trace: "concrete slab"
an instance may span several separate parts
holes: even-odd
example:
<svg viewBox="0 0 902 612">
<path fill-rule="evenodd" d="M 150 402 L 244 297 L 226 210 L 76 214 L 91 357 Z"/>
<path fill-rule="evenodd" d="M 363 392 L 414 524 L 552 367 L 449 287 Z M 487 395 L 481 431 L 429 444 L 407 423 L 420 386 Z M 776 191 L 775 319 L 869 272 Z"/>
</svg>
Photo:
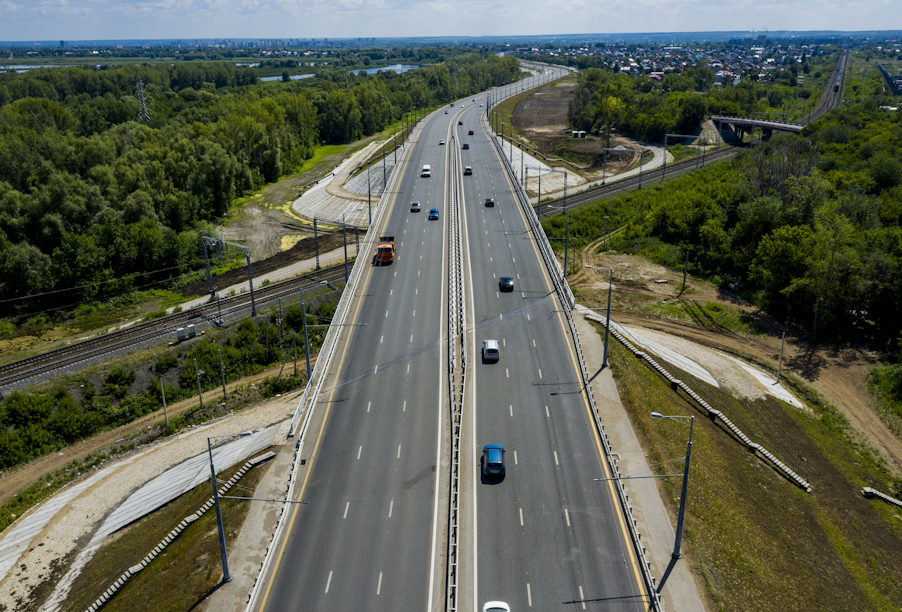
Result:
<svg viewBox="0 0 902 612">
<path fill-rule="evenodd" d="M 651 566 L 652 575 L 659 580 L 670 561 L 675 535 L 670 518 L 663 504 L 656 479 L 625 480 L 625 487 Z M 637 439 L 619 395 L 610 369 L 606 368 L 590 382 L 601 419 L 613 450 L 620 456 L 619 466 L 622 476 L 643 476 L 651 474 L 645 455 Z M 664 605 L 665 610 L 683 612 L 705 612 L 699 593 L 705 588 L 697 584 L 684 559 L 677 563 L 663 589 Z M 604 338 L 578 311 L 581 307 L 577 305 L 574 310 L 574 320 L 588 371 L 591 376 L 600 370 L 603 357 Z M 583 310 L 583 315 L 592 311 Z"/>
</svg>

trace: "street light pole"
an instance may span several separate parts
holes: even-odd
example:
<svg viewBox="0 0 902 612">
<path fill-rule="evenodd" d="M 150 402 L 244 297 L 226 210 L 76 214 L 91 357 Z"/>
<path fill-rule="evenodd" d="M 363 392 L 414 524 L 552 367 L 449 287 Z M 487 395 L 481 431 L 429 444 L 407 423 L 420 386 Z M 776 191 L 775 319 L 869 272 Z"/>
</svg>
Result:
<svg viewBox="0 0 902 612">
<path fill-rule="evenodd" d="M 208 451 L 213 489 L 215 509 L 218 529 L 220 549 L 223 572 L 223 583 L 230 582 L 232 578 L 229 569 L 224 528 L 218 490 L 218 487 L 212 453 L 212 439 L 230 437 L 244 437 L 252 435 L 252 432 L 248 431 L 242 433 L 233 435 L 208 437 Z"/>
<path fill-rule="evenodd" d="M 199 395 L 199 399 L 200 409 L 203 410 L 202 395 L 200 377 L 206 373 L 202 370 L 198 370 L 196 357 L 194 360 L 194 365 Z"/>
<path fill-rule="evenodd" d="M 607 363 L 609 343 L 610 319 L 611 298 L 612 290 L 612 283 L 613 269 L 608 267 L 609 273 L 609 287 L 606 317 L 605 332 L 605 338 L 603 358 L 602 369 L 607 367 Z M 598 271 L 602 270 L 604 268 L 597 268 L 587 264 L 584 267 Z"/>
<path fill-rule="evenodd" d="M 566 204 L 567 173 L 564 171 L 564 184 L 563 205 L 566 217 L 566 227 L 565 250 L 565 255 L 563 275 L 566 279 L 568 271 L 567 267 L 568 265 L 569 236 L 569 211 Z"/>
<path fill-rule="evenodd" d="M 685 460 L 680 502 L 674 549 L 671 556 L 671 561 L 668 566 L 655 591 L 660 594 L 667 579 L 678 559 L 681 558 L 681 544 L 687 488 L 689 468 L 691 456 L 692 438 L 694 423 L 694 416 L 685 417 L 683 416 L 673 416 L 663 415 L 653 411 L 650 415 L 654 418 L 665 418 L 674 420 L 684 425 L 687 425 L 682 419 L 689 418 L 689 425 L 690 431 Z"/>
<path fill-rule="evenodd" d="M 344 250 L 344 256 L 345 278 L 345 285 L 347 285 L 349 276 L 348 267 L 347 245 L 346 226 L 345 219 L 346 213 L 343 212 L 342 217 L 343 242 Z"/>
</svg>

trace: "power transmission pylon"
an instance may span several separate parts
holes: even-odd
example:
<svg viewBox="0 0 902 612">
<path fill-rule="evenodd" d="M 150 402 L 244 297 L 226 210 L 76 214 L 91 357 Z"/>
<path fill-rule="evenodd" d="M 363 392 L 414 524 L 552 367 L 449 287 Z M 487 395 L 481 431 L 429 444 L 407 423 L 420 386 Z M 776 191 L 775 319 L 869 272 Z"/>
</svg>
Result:
<svg viewBox="0 0 902 612">
<path fill-rule="evenodd" d="M 139 76 L 136 80 L 136 92 L 139 106 L 138 113 L 138 121 L 148 123 L 150 122 L 150 115 L 147 106 L 144 91 L 144 85 Z"/>
</svg>

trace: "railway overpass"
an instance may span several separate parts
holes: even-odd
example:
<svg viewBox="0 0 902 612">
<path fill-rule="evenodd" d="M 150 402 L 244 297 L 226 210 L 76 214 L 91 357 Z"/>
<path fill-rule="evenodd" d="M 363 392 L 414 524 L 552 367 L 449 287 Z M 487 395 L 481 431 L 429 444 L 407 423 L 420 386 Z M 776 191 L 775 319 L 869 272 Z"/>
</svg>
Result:
<svg viewBox="0 0 902 612">
<path fill-rule="evenodd" d="M 720 124 L 727 123 L 733 126 L 739 136 L 746 132 L 752 132 L 753 129 L 758 128 L 762 131 L 762 136 L 764 140 L 769 139 L 774 131 L 781 131 L 799 134 L 805 126 L 801 124 L 764 119 L 758 119 L 743 117 L 716 115 L 711 117 L 711 120 Z"/>
</svg>

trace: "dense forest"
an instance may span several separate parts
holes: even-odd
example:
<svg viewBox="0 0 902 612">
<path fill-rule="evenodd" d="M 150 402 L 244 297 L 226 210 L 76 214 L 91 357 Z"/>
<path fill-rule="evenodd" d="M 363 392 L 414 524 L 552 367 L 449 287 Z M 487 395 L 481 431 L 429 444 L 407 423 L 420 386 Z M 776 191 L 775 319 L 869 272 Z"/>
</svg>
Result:
<svg viewBox="0 0 902 612">
<path fill-rule="evenodd" d="M 832 111 L 808 128 L 803 136 L 782 135 L 740 155 L 733 163 L 721 164 L 643 191 L 601 202 L 570 215 L 571 238 L 579 245 L 601 234 L 606 214 L 626 225 L 620 248 L 646 253 L 667 264 L 679 267 L 688 251 L 691 270 L 741 294 L 766 309 L 771 314 L 806 331 L 810 342 L 850 343 L 872 342 L 888 352 L 898 352 L 902 309 L 902 126 L 899 113 L 879 109 L 872 98 Z M 565 220 L 557 217 L 544 222 L 552 237 L 563 237 Z"/>
<path fill-rule="evenodd" d="M 62 68 L 0 74 L 0 312 L 27 314 L 97 300 L 178 276 L 199 263 L 198 233 L 227 212 L 233 199 L 297 170 L 319 144 L 346 143 L 381 131 L 418 105 L 422 107 L 520 78 L 519 64 L 515 58 L 448 50 L 443 63 L 400 74 L 357 75 L 340 68 L 323 68 L 304 82 L 261 84 L 253 68 L 239 68 L 227 63 L 185 63 L 133 66 L 112 69 Z M 143 81 L 150 122 L 138 122 L 137 78 Z"/>
<path fill-rule="evenodd" d="M 797 88 L 796 74 L 810 70 L 806 61 L 800 68 L 794 66 L 778 75 L 775 83 L 764 85 L 745 77 L 736 85 L 714 88 L 715 72 L 703 66 L 688 67 L 679 72 L 670 72 L 659 81 L 643 76 L 636 78 L 606 69 L 594 67 L 580 71 L 568 114 L 568 121 L 573 128 L 604 135 L 616 132 L 645 142 L 663 142 L 665 134 L 694 134 L 705 115 L 719 114 L 751 116 L 755 113 L 771 111 L 799 97 L 806 98 L 813 94 L 811 89 Z"/>
</svg>

